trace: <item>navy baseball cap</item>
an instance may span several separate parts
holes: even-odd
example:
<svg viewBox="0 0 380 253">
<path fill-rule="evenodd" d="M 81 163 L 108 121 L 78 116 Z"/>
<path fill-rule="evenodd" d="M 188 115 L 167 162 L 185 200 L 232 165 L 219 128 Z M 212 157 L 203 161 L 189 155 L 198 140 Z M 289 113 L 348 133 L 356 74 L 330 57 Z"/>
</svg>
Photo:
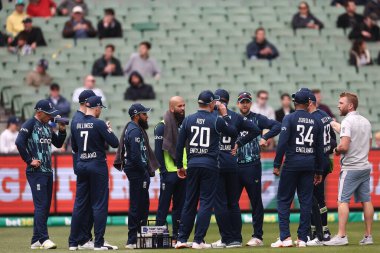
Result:
<svg viewBox="0 0 380 253">
<path fill-rule="evenodd" d="M 228 91 L 227 91 L 223 89 L 217 89 L 214 94 L 215 94 L 215 95 L 220 97 L 220 100 L 224 100 L 224 101 L 228 102 L 230 98 Z"/>
<path fill-rule="evenodd" d="M 57 110 L 56 110 L 52 104 L 52 103 L 45 99 L 43 100 L 38 101 L 34 109 L 37 111 L 41 111 L 45 113 L 50 115 L 55 113 L 59 111 Z"/>
<path fill-rule="evenodd" d="M 131 118 L 136 115 L 142 113 L 146 113 L 150 111 L 151 109 L 152 108 L 147 108 L 143 106 L 143 105 L 139 103 L 134 103 L 136 104 L 132 104 L 128 111 L 129 114 Z"/>
<path fill-rule="evenodd" d="M 79 103 L 81 104 L 85 103 L 87 99 L 93 96 L 97 96 L 96 95 L 93 91 L 94 90 L 84 90 L 80 93 L 79 98 Z"/>
<path fill-rule="evenodd" d="M 240 94 L 239 92 L 238 98 L 238 102 L 240 103 L 245 100 L 249 100 L 247 101 L 252 102 L 252 95 L 248 92 L 241 92 Z"/>
<path fill-rule="evenodd" d="M 220 96 L 219 95 L 215 95 L 212 91 L 208 90 L 205 90 L 200 93 L 198 97 L 198 103 L 201 104 L 207 105 L 213 102 L 214 101 L 218 101 L 220 100 Z"/>
<path fill-rule="evenodd" d="M 13 124 L 18 124 L 16 125 L 20 124 L 21 121 L 18 117 L 14 116 L 10 116 L 8 119 L 7 123 L 8 125 Z"/>
<path fill-rule="evenodd" d="M 313 91 L 307 88 L 302 88 L 298 91 L 305 91 L 309 93 L 309 100 L 313 101 L 311 102 L 316 102 L 316 98 L 313 92 L 311 92 Z"/>
<path fill-rule="evenodd" d="M 310 92 L 306 90 L 301 90 L 300 88 L 300 90 L 293 94 L 292 95 L 293 100 L 295 103 L 302 104 L 307 104 L 309 102 L 310 98 Z"/>
<path fill-rule="evenodd" d="M 88 98 L 87 98 L 86 102 L 86 106 L 89 108 L 101 107 L 102 108 L 108 108 L 102 104 L 101 96 L 92 96 Z"/>
<path fill-rule="evenodd" d="M 37 62 L 37 65 L 43 67 L 46 71 L 48 68 L 48 64 L 49 64 L 47 60 L 43 58 L 41 59 Z"/>
</svg>

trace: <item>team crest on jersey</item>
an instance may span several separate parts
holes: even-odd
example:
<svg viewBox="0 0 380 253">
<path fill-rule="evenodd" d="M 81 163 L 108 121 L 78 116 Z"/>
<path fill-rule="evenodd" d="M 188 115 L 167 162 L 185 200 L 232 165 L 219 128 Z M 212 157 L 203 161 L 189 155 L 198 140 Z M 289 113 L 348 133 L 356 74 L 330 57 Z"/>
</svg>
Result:
<svg viewBox="0 0 380 253">
<path fill-rule="evenodd" d="M 139 137 L 135 137 L 135 142 L 140 143 L 140 138 Z"/>
<path fill-rule="evenodd" d="M 286 131 L 288 129 L 286 127 L 282 127 L 281 129 L 282 131 Z"/>
</svg>

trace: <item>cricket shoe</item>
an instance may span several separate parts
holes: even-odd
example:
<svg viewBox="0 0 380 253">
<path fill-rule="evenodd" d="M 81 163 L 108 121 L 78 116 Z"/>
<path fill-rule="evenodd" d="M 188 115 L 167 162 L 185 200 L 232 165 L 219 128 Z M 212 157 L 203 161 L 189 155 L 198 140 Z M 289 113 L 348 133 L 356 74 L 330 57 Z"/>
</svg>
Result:
<svg viewBox="0 0 380 253">
<path fill-rule="evenodd" d="M 288 247 L 293 247 L 293 242 L 291 238 L 287 239 L 288 240 L 281 241 L 279 237 L 276 242 L 271 244 L 272 249 L 273 248 Z"/>
<path fill-rule="evenodd" d="M 186 242 L 182 242 L 178 241 L 177 242 L 174 247 L 176 249 L 180 249 L 189 248 L 192 246 L 188 246 L 190 245 Z"/>
<path fill-rule="evenodd" d="M 259 246 L 264 246 L 264 245 L 263 241 L 255 237 L 252 237 L 246 244 L 246 246 L 256 247 Z"/>
<path fill-rule="evenodd" d="M 212 248 L 211 244 L 207 244 L 203 242 L 201 243 L 199 243 L 193 242 L 192 247 L 192 249 L 210 249 Z"/>
<path fill-rule="evenodd" d="M 310 240 L 305 244 L 308 246 L 314 247 L 319 246 L 323 246 L 323 241 L 321 241 L 317 238 L 312 239 L 314 240 Z"/>
<path fill-rule="evenodd" d="M 367 236 L 364 236 L 363 239 L 358 243 L 361 245 L 372 245 L 373 243 L 373 239 L 371 235 Z"/>
<path fill-rule="evenodd" d="M 41 245 L 39 241 L 34 242 L 36 243 L 31 244 L 31 247 L 29 247 L 33 250 L 36 249 L 40 249 L 42 245 Z"/>
<path fill-rule="evenodd" d="M 125 247 L 125 249 L 136 249 L 137 248 L 137 244 L 126 244 Z"/>
<path fill-rule="evenodd" d="M 306 247 L 307 245 L 305 241 L 298 239 L 295 241 L 294 242 L 295 246 L 298 247 Z"/>
<path fill-rule="evenodd" d="M 226 246 L 227 245 L 220 240 L 217 241 L 211 244 L 212 248 L 225 248 Z"/>
<path fill-rule="evenodd" d="M 346 236 L 342 236 L 344 237 L 337 235 L 335 236 L 328 241 L 324 241 L 326 242 L 322 243 L 326 246 L 342 246 L 347 245 L 349 244 L 348 239 L 348 237 Z"/>
<path fill-rule="evenodd" d="M 238 248 L 242 247 L 242 243 L 239 241 L 233 241 L 233 242 L 226 244 L 226 248 Z"/>
<path fill-rule="evenodd" d="M 47 240 L 45 240 L 42 244 L 40 248 L 41 249 L 56 249 L 57 247 L 57 246 L 54 242 L 49 239 Z"/>
<path fill-rule="evenodd" d="M 94 242 L 91 240 L 89 240 L 89 241 L 83 244 L 84 245 L 79 245 L 78 248 L 80 250 L 93 250 L 94 248 Z"/>
</svg>

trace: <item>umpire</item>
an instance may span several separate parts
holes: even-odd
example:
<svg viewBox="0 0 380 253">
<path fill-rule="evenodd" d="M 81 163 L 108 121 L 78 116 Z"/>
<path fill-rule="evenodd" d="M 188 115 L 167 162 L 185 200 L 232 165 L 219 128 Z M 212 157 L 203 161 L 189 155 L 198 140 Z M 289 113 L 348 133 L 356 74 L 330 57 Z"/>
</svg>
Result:
<svg viewBox="0 0 380 253">
<path fill-rule="evenodd" d="M 182 179 L 177 176 L 177 168 L 175 164 L 176 156 L 175 150 L 180 126 L 181 126 L 185 116 L 185 103 L 184 98 L 177 96 L 170 98 L 169 105 L 169 110 L 165 113 L 164 118 L 155 128 L 155 154 L 160 164 L 160 192 L 158 208 L 156 217 L 157 225 L 165 225 L 167 216 L 170 207 L 171 199 L 173 204 L 172 210 L 173 239 L 176 241 L 178 233 L 178 226 L 185 198 L 186 179 Z M 185 168 L 187 164 L 186 155 L 183 160 Z"/>
<path fill-rule="evenodd" d="M 33 236 L 31 242 L 31 249 L 54 249 L 58 246 L 49 239 L 47 224 L 51 203 L 53 186 L 53 174 L 51 162 L 51 143 L 58 148 L 62 147 L 66 137 L 66 128 L 64 124 L 59 123 L 59 129 L 58 134 L 54 133 L 48 123 L 53 118 L 53 114 L 58 113 L 48 100 L 39 100 L 35 107 L 35 116 L 24 123 L 21 128 L 15 143 L 22 158 L 27 165 L 26 172 L 26 176 L 32 192 L 34 207 L 34 227 Z"/>
</svg>

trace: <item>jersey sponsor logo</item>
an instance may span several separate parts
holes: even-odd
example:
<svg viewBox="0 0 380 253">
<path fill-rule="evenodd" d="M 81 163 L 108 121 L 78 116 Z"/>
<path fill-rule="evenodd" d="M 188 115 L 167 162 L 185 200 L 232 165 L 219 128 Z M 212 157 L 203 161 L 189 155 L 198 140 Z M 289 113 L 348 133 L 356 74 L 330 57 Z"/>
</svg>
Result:
<svg viewBox="0 0 380 253">
<path fill-rule="evenodd" d="M 135 141 L 136 143 L 140 143 L 140 141 L 141 141 L 139 137 L 135 137 Z"/>
<path fill-rule="evenodd" d="M 95 152 L 91 152 L 93 153 L 83 153 L 80 155 L 80 159 L 86 160 L 87 159 L 92 159 L 97 157 L 97 153 Z"/>
<path fill-rule="evenodd" d="M 44 144 L 49 144 L 50 146 L 51 142 L 51 139 L 49 138 L 41 138 L 40 140 L 39 138 L 39 143 Z"/>
<path fill-rule="evenodd" d="M 22 128 L 21 127 L 20 132 L 24 132 L 28 133 L 30 131 L 26 128 Z"/>
<path fill-rule="evenodd" d="M 298 124 L 299 123 L 314 124 L 314 120 L 309 118 L 299 118 L 298 120 Z"/>
<path fill-rule="evenodd" d="M 286 131 L 288 129 L 286 127 L 282 127 L 281 129 L 282 131 Z"/>
</svg>

